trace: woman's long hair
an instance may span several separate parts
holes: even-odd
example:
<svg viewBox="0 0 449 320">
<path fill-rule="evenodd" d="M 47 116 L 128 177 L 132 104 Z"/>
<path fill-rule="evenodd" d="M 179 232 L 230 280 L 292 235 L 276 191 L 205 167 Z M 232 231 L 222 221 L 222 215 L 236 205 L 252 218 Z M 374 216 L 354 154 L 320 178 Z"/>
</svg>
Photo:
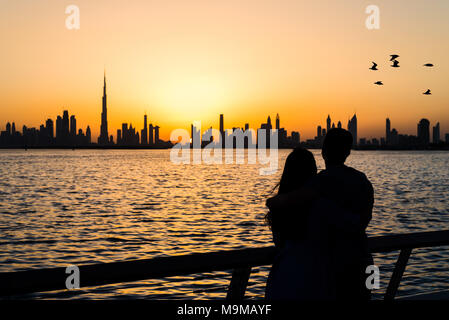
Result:
<svg viewBox="0 0 449 320">
<path fill-rule="evenodd" d="M 301 188 L 309 179 L 317 174 L 317 166 L 313 154 L 305 148 L 300 147 L 296 147 L 287 157 L 279 184 L 278 194 L 288 193 Z M 266 222 L 272 231 L 278 224 L 274 217 L 273 212 L 269 211 L 265 217 Z"/>
</svg>

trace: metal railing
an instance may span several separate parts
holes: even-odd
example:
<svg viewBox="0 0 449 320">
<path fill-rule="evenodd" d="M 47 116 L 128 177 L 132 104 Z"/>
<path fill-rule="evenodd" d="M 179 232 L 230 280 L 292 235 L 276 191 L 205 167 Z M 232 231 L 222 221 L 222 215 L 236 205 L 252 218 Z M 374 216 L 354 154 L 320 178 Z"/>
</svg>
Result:
<svg viewBox="0 0 449 320">
<path fill-rule="evenodd" d="M 260 266 L 272 264 L 276 251 L 274 246 L 266 247 L 193 254 L 118 262 L 93 264 L 79 266 L 82 287 L 96 286 L 152 279 L 158 279 L 167 277 L 226 270 L 233 270 L 230 284 L 228 288 L 227 299 L 234 300 L 243 300 L 252 268 Z M 400 250 L 399 256 L 396 263 L 385 294 L 383 299 L 390 300 L 394 298 L 413 249 L 418 248 L 444 246 L 449 244 L 449 230 L 442 231 L 424 232 L 372 237 L 368 239 L 370 248 L 372 253 L 380 253 Z M 56 268 L 38 269 L 23 271 L 0 273 L 0 296 L 10 296 L 20 294 L 60 290 L 66 289 L 65 281 L 67 277 L 65 266 Z"/>
</svg>

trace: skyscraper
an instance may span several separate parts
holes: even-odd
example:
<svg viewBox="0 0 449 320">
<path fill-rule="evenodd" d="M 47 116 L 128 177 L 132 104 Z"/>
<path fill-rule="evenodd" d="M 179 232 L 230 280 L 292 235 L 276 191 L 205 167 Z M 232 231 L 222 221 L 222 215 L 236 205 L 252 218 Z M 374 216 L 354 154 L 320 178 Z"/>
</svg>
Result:
<svg viewBox="0 0 449 320">
<path fill-rule="evenodd" d="M 69 136 L 69 114 L 67 110 L 66 109 L 63 113 L 62 121 L 61 138 L 61 143 L 65 145 L 68 144 Z"/>
<path fill-rule="evenodd" d="M 433 142 L 434 144 L 438 144 L 440 141 L 440 126 L 439 121 L 433 128 Z"/>
<path fill-rule="evenodd" d="M 224 123 L 224 118 L 223 114 L 220 114 L 220 121 L 219 125 L 220 129 L 220 139 L 219 143 L 221 147 L 224 147 L 225 141 Z"/>
<path fill-rule="evenodd" d="M 159 142 L 159 128 L 160 128 L 159 126 L 155 126 L 154 129 L 154 134 L 155 144 L 158 144 Z"/>
<path fill-rule="evenodd" d="M 86 131 L 86 136 L 87 144 L 90 144 L 91 142 L 91 131 L 90 126 L 87 126 Z"/>
<path fill-rule="evenodd" d="M 194 148 L 201 148 L 201 130 L 192 124 L 191 125 L 191 146 Z"/>
<path fill-rule="evenodd" d="M 54 131 L 53 120 L 49 118 L 49 119 L 46 120 L 46 130 L 48 135 L 52 140 L 54 136 Z"/>
<path fill-rule="evenodd" d="M 390 132 L 390 142 L 393 146 L 397 146 L 399 143 L 399 136 L 398 129 L 397 131 L 394 127 Z"/>
<path fill-rule="evenodd" d="M 101 124 L 100 131 L 100 135 L 98 139 L 98 143 L 101 145 L 104 145 L 109 143 L 108 127 L 107 118 L 107 105 L 106 84 L 106 78 L 104 73 L 104 84 L 102 102 Z"/>
<path fill-rule="evenodd" d="M 154 129 L 152 124 L 150 124 L 149 127 L 149 145 L 153 145 L 154 144 L 153 133 Z"/>
<path fill-rule="evenodd" d="M 130 143 L 129 139 L 128 128 L 128 124 L 126 123 L 122 123 L 121 138 L 121 143 L 126 145 Z"/>
<path fill-rule="evenodd" d="M 430 142 L 430 121 L 426 119 L 421 119 L 417 127 L 417 132 L 418 138 L 421 144 L 428 145 Z"/>
<path fill-rule="evenodd" d="M 278 113 L 276 116 L 276 129 L 279 130 L 280 128 L 280 118 Z"/>
<path fill-rule="evenodd" d="M 292 131 L 291 135 L 292 139 L 292 142 L 296 145 L 300 143 L 300 133 L 295 131 Z"/>
<path fill-rule="evenodd" d="M 73 114 L 70 118 L 70 135 L 71 137 L 75 137 L 76 135 L 76 119 L 74 115 Z"/>
<path fill-rule="evenodd" d="M 267 122 L 261 124 L 260 130 L 264 130 L 265 131 L 265 145 L 263 145 L 262 141 L 264 141 L 260 136 L 259 138 L 259 131 L 258 129 L 257 136 L 257 145 L 260 146 L 258 147 L 263 146 L 263 148 L 270 148 L 270 138 L 272 134 L 272 129 L 271 118 L 269 115 L 267 118 Z"/>
<path fill-rule="evenodd" d="M 353 147 L 357 146 L 357 141 L 358 143 L 357 136 L 357 118 L 355 113 L 354 116 L 348 122 L 348 131 L 352 134 L 353 138 Z"/>
<path fill-rule="evenodd" d="M 148 133 L 147 120 L 147 116 L 145 113 L 144 118 L 144 126 L 142 131 L 141 129 L 141 144 L 143 145 L 147 145 L 148 143 Z"/>
<path fill-rule="evenodd" d="M 57 116 L 56 123 L 56 142 L 57 144 L 61 144 L 62 138 L 62 120 L 61 116 Z"/>
<path fill-rule="evenodd" d="M 121 145 L 122 143 L 122 136 L 121 129 L 117 129 L 117 139 L 116 141 L 117 145 Z"/>
<path fill-rule="evenodd" d="M 63 134 L 68 135 L 69 131 L 69 115 L 68 110 L 64 110 L 62 120 L 62 126 Z"/>
<path fill-rule="evenodd" d="M 326 132 L 330 132 L 329 131 L 331 128 L 331 119 L 329 114 L 326 122 L 327 124 L 326 128 Z"/>
<path fill-rule="evenodd" d="M 386 135 L 385 137 L 386 143 L 388 146 L 391 142 L 391 123 L 389 118 L 387 118 L 386 121 Z"/>
<path fill-rule="evenodd" d="M 219 126 L 220 128 L 219 127 L 220 132 L 223 132 L 224 130 L 224 115 L 222 114 L 220 114 L 220 118 L 219 122 L 220 121 Z"/>
</svg>

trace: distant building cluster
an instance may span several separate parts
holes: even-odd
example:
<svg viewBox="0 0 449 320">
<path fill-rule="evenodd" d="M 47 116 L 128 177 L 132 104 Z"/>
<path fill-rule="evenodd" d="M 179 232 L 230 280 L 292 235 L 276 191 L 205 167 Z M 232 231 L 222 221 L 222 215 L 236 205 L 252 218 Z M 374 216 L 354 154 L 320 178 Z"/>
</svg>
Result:
<svg viewBox="0 0 449 320">
<path fill-rule="evenodd" d="M 436 123 L 436 125 L 432 127 L 432 136 L 430 129 L 430 121 L 426 119 L 421 119 L 417 126 L 417 135 L 407 135 L 399 134 L 397 130 L 391 127 L 391 123 L 390 119 L 386 118 L 386 132 L 385 137 L 369 139 L 363 138 L 358 139 L 357 117 L 355 114 L 349 121 L 348 119 L 347 130 L 353 135 L 353 147 L 356 149 L 415 149 L 440 148 L 447 148 L 449 143 L 449 134 L 445 134 L 445 141 L 441 140 L 440 129 L 440 122 Z M 342 128 L 342 124 L 339 120 L 336 126 L 329 114 L 326 121 L 326 128 L 323 128 L 321 125 L 317 126 L 317 136 L 313 139 L 309 139 L 302 143 L 303 147 L 314 148 L 321 148 L 326 132 L 333 128 Z"/>
<path fill-rule="evenodd" d="M 116 143 L 115 145 L 123 147 L 170 147 L 172 143 L 163 141 L 159 137 L 159 126 L 151 124 L 148 125 L 148 118 L 145 113 L 143 128 L 140 132 L 130 124 L 126 123 L 122 123 L 122 128 L 117 130 L 116 139 Z M 114 145 L 113 136 L 108 134 L 107 109 L 106 80 L 106 77 L 104 77 L 104 82 L 102 104 L 100 135 L 98 139 L 98 145 L 103 146 Z"/>
<path fill-rule="evenodd" d="M 278 148 L 291 148 L 295 147 L 300 144 L 300 133 L 292 130 L 291 136 L 288 136 L 287 131 L 283 128 L 280 127 L 280 118 L 278 113 L 276 116 L 275 128 L 278 134 Z M 267 130 L 265 135 L 267 140 L 266 143 L 267 148 L 270 147 L 270 136 L 272 128 L 271 119 L 268 115 L 267 122 L 261 125 L 260 129 Z M 258 141 L 259 143 L 259 138 Z"/>
<path fill-rule="evenodd" d="M 69 116 L 68 110 L 63 111 L 62 117 L 58 115 L 55 126 L 52 119 L 47 119 L 45 124 L 40 125 L 39 129 L 23 127 L 21 131 L 17 130 L 14 122 L 6 124 L 6 130 L 0 132 L 0 147 L 115 147 L 144 147 L 167 148 L 171 147 L 173 143 L 161 140 L 159 136 L 160 127 L 148 122 L 148 116 L 144 114 L 143 127 L 140 131 L 128 123 L 123 123 L 121 129 L 117 129 L 116 144 L 108 131 L 106 78 L 104 74 L 104 80 L 100 132 L 97 143 L 92 143 L 91 130 L 88 125 L 84 133 L 81 128 L 78 129 L 75 115 Z M 230 130 L 224 130 L 224 115 L 220 113 L 219 124 L 220 139 L 219 144 L 225 148 L 225 143 L 232 134 L 232 147 L 241 146 L 237 142 L 237 133 L 242 134 L 244 147 L 253 146 L 270 148 L 274 138 L 274 134 L 277 133 L 278 148 L 293 148 L 299 145 L 309 148 L 321 148 L 327 132 L 333 128 L 342 128 L 342 124 L 339 120 L 336 126 L 329 114 L 326 120 L 326 127 L 317 126 L 317 135 L 312 139 L 301 142 L 299 132 L 293 131 L 289 137 L 286 130 L 280 126 L 280 117 L 277 113 L 274 129 L 269 115 L 265 124 L 263 122 L 255 132 L 250 129 L 248 122 L 241 128 L 235 127 Z M 417 135 L 409 135 L 399 134 L 395 128 L 391 128 L 391 120 L 386 118 L 386 132 L 385 137 L 372 139 L 358 138 L 357 116 L 354 114 L 352 118 L 348 120 L 347 129 L 353 136 L 353 147 L 360 149 L 408 149 L 449 148 L 449 132 L 445 136 L 445 141 L 442 141 L 440 131 L 440 122 L 436 123 L 431 129 L 430 121 L 422 118 L 417 125 Z M 202 141 L 197 147 L 203 147 L 213 141 L 212 127 L 205 131 L 201 138 L 201 129 L 191 126 L 191 140 Z"/>
<path fill-rule="evenodd" d="M 420 149 L 429 147 L 431 145 L 436 146 L 449 143 L 449 134 L 446 134 L 445 142 L 441 140 L 440 135 L 440 123 L 438 122 L 432 129 L 432 135 L 431 137 L 430 129 L 431 125 L 429 119 L 421 119 L 417 125 L 417 135 L 407 135 L 399 134 L 395 128 L 391 129 L 391 122 L 388 117 L 386 120 L 386 132 L 385 137 L 380 139 L 380 146 L 385 148 L 410 149 Z M 362 144 L 361 140 L 361 146 L 366 146 L 370 144 L 366 142 Z"/>
<path fill-rule="evenodd" d="M 140 136 L 138 131 L 130 124 L 129 128 L 127 123 L 122 123 L 122 128 L 117 130 L 117 145 L 120 146 L 160 146 L 166 142 L 160 140 L 159 135 L 159 126 L 153 126 L 153 124 L 147 124 L 147 115 L 144 115 L 144 128 L 140 132 Z"/>
<path fill-rule="evenodd" d="M 249 123 L 245 123 L 244 127 L 233 127 L 232 130 L 224 130 L 224 115 L 220 113 L 219 124 L 219 137 L 218 146 L 235 148 L 241 146 L 237 143 L 240 135 L 243 140 L 242 147 L 247 148 L 250 146 L 257 147 L 270 148 L 272 139 L 275 139 L 275 129 L 277 132 L 277 148 L 293 148 L 300 144 L 300 136 L 299 132 L 292 131 L 291 136 L 287 136 L 287 130 L 280 127 L 280 117 L 277 113 L 275 127 L 274 129 L 269 115 L 266 123 L 262 123 L 260 127 L 256 131 L 250 130 Z M 197 128 L 195 125 L 191 124 L 191 135 L 192 139 L 191 143 L 191 147 L 195 148 L 204 147 L 215 140 L 213 140 L 212 126 L 201 135 L 201 128 Z M 232 145 L 226 145 L 226 141 L 231 141 L 232 138 Z M 195 141 L 201 141 L 201 143 L 195 144 Z"/>
<path fill-rule="evenodd" d="M 309 148 L 321 148 L 326 134 L 330 130 L 334 128 L 342 128 L 342 124 L 339 120 L 336 126 L 334 121 L 333 123 L 329 114 L 326 121 L 326 128 L 324 128 L 320 125 L 317 126 L 317 134 L 314 139 L 309 139 L 305 141 L 302 145 Z M 355 113 L 352 118 L 348 120 L 347 129 L 353 136 L 353 147 L 356 147 L 358 145 L 357 140 L 358 139 L 357 132 L 357 117 Z"/>
<path fill-rule="evenodd" d="M 75 115 L 69 116 L 69 112 L 65 110 L 62 116 L 58 116 L 56 120 L 56 128 L 54 128 L 54 123 L 52 119 L 47 119 L 45 124 L 40 125 L 40 129 L 32 128 L 28 128 L 24 125 L 21 132 L 17 131 L 14 122 L 12 124 L 8 122 L 6 125 L 6 130 L 1 132 L 0 137 L 0 146 L 15 147 L 15 146 L 36 147 L 51 147 L 55 146 L 59 147 L 70 146 L 85 146 L 91 144 L 91 130 L 88 125 L 85 132 L 81 129 L 77 129 L 76 119 Z"/>
<path fill-rule="evenodd" d="M 97 146 L 104 147 L 118 146 L 127 147 L 145 146 L 152 147 L 170 147 L 172 143 L 163 141 L 159 137 L 159 126 L 153 126 L 151 123 L 147 128 L 147 115 L 144 116 L 144 128 L 140 133 L 134 128 L 126 123 L 122 123 L 122 129 L 117 130 L 117 142 L 115 143 L 112 135 L 109 136 L 108 130 L 107 109 L 106 76 L 104 78 L 100 133 L 98 139 L 98 143 L 92 143 L 91 130 L 88 125 L 84 133 L 82 129 L 77 129 L 77 124 L 75 115 L 69 116 L 68 110 L 63 111 L 63 115 L 56 118 L 56 128 L 52 119 L 47 119 L 45 123 L 41 125 L 39 129 L 23 127 L 21 132 L 17 131 L 14 123 L 7 123 L 5 131 L 0 132 L 0 147 L 93 147 Z"/>
</svg>

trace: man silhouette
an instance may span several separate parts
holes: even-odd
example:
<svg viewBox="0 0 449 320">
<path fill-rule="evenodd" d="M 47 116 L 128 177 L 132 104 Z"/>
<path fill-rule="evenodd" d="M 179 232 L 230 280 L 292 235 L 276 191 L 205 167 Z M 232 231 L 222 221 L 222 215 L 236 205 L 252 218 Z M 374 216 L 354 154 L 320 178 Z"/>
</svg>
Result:
<svg viewBox="0 0 449 320">
<path fill-rule="evenodd" d="M 365 286 L 366 276 L 365 271 L 367 266 L 373 264 L 372 256 L 369 252 L 365 230 L 372 216 L 374 197 L 373 187 L 365 175 L 361 172 L 344 164 L 351 151 L 353 140 L 351 133 L 341 128 L 330 129 L 326 135 L 323 143 L 322 154 L 327 169 L 320 172 L 307 187 L 284 195 L 278 195 L 267 200 L 267 205 L 270 209 L 281 210 L 288 212 L 294 212 L 294 208 L 300 207 L 324 197 L 336 204 L 334 212 L 329 213 L 330 218 L 327 222 L 329 226 L 330 239 L 334 239 L 329 244 L 332 254 L 331 260 L 334 274 L 336 295 L 337 299 L 357 300 L 370 299 L 370 292 Z"/>
</svg>

